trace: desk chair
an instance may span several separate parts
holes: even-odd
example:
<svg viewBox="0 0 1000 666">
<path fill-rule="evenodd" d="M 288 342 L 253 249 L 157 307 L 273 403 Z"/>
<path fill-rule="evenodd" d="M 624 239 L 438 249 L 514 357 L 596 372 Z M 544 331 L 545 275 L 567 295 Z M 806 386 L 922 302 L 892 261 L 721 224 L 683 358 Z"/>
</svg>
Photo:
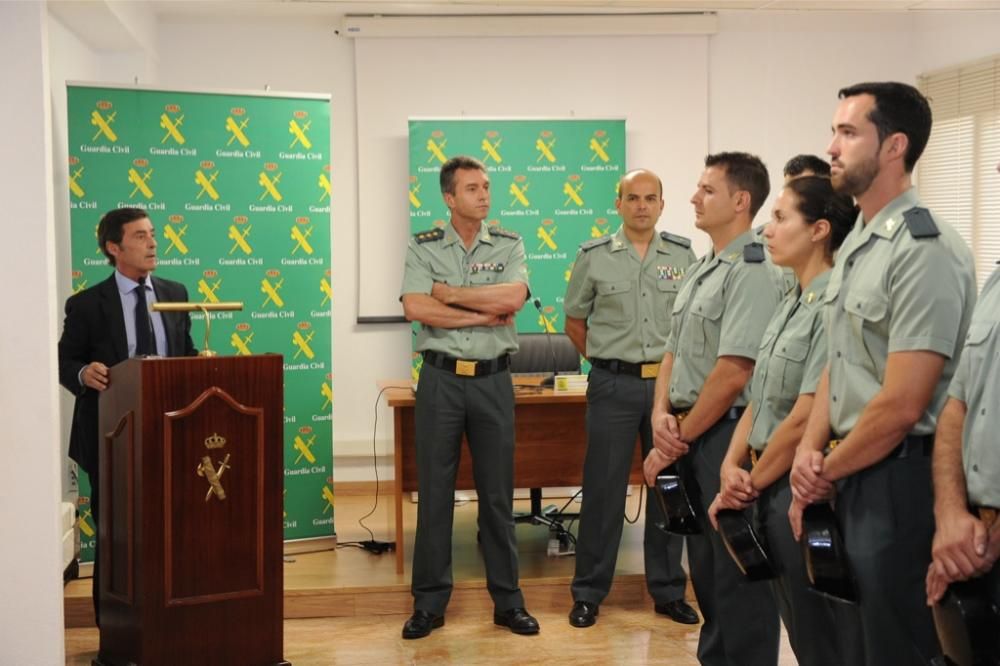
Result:
<svg viewBox="0 0 1000 666">
<path fill-rule="evenodd" d="M 566 334 L 527 333 L 519 335 L 519 351 L 511 356 L 510 370 L 514 375 L 514 384 L 518 383 L 517 374 L 544 374 L 549 381 L 546 385 L 552 386 L 551 378 L 556 374 L 568 373 L 575 374 L 580 372 L 580 355 Z M 541 506 L 542 488 L 530 488 L 530 511 L 526 513 L 515 513 L 515 522 L 547 526 L 559 542 L 562 552 L 568 547 L 570 536 L 563 524 L 564 519 L 578 517 L 577 513 L 559 513 L 555 505 Z"/>
</svg>

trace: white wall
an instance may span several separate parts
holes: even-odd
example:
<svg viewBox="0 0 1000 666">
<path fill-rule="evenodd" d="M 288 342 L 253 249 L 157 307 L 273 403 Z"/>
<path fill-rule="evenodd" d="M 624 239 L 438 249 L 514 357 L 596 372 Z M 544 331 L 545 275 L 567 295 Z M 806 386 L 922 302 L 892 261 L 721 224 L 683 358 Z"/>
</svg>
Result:
<svg viewBox="0 0 1000 666">
<path fill-rule="evenodd" d="M 363 316 L 403 316 L 398 296 L 410 227 L 409 206 L 403 190 L 409 175 L 407 121 L 409 117 L 534 118 L 626 118 L 628 168 L 649 167 L 662 177 L 668 210 L 688 200 L 687 175 L 698 168 L 707 146 L 707 37 L 703 35 L 673 35 L 665 36 L 569 37 L 509 37 L 449 39 L 401 38 L 357 39 L 356 44 L 359 210 L 359 286 L 366 295 L 359 312 Z"/>
<path fill-rule="evenodd" d="M 3 490 L 0 517 L 7 543 L 0 551 L 0 586 L 7 601 L 0 608 L 0 662 L 7 664 L 59 664 L 64 662 L 59 510 L 62 457 L 58 448 L 52 445 L 59 438 L 58 423 L 50 416 L 57 413 L 56 314 L 54 309 L 56 264 L 51 155 L 51 117 L 48 98 L 47 25 L 45 6 L 27 1 L 0 5 L 0 63 L 4 63 L 4 100 L 0 107 L 0 127 L 5 128 L 3 159 L 0 163 L 0 196 L 5 206 L 0 220 L 4 241 L 0 246 L 0 272 L 5 289 L 3 308 L 6 324 L 0 351 L 0 403 L 3 407 L 2 442 L 0 449 L 0 486 Z"/>
<path fill-rule="evenodd" d="M 1000 52 L 1000 12 L 863 13 L 765 13 L 737 12 L 721 14 L 718 34 L 710 38 L 710 150 L 746 150 L 760 155 L 771 172 L 773 193 L 780 186 L 783 163 L 796 153 L 811 152 L 824 158 L 839 88 L 862 81 L 897 80 L 915 84 L 918 74 Z M 757 223 L 767 221 L 774 193 L 758 215 Z"/>
<path fill-rule="evenodd" d="M 373 478 L 370 457 L 376 379 L 408 376 L 410 335 L 407 325 L 357 325 L 358 245 L 358 183 L 353 167 L 357 159 L 353 41 L 336 36 L 337 18 L 204 18 L 159 20 L 154 53 L 134 68 L 140 76 L 152 69 L 160 86 L 183 88 L 271 89 L 332 94 L 333 195 L 333 280 L 335 291 L 333 333 L 335 474 L 338 481 Z M 918 73 L 1000 51 L 995 35 L 1000 33 L 1000 13 L 780 13 L 722 12 L 718 32 L 708 40 L 708 150 L 739 149 L 759 153 L 772 171 L 772 186 L 777 187 L 783 162 L 794 153 L 810 151 L 823 155 L 838 88 L 856 81 L 893 78 L 913 82 Z M 708 243 L 694 227 L 687 200 L 699 176 L 699 165 L 689 165 L 690 173 L 670 180 L 663 226 L 694 238 L 696 249 L 703 252 Z M 670 91 L 670 101 L 642 90 L 623 89 L 613 79 L 597 82 L 607 94 L 607 114 L 656 118 L 649 102 L 688 104 L 687 90 Z M 629 135 L 630 162 L 639 160 L 661 170 L 677 169 L 663 135 L 683 134 L 684 128 L 666 128 L 662 134 L 641 132 Z M 650 37 L 635 38 L 636 50 L 611 38 L 591 38 L 595 49 L 626 68 L 657 67 L 642 57 Z M 384 408 L 379 417 L 380 478 L 390 476 L 391 416 Z M 428 85 L 425 98 L 399 102 L 417 108 L 433 107 L 434 85 Z M 124 81 L 131 81 L 128 66 L 99 65 Z M 539 68 L 561 68 L 557 58 L 539 62 Z M 763 209 L 756 222 L 766 221 L 770 205 Z M 502 60 L 503 54 L 492 52 L 487 57 Z"/>
</svg>

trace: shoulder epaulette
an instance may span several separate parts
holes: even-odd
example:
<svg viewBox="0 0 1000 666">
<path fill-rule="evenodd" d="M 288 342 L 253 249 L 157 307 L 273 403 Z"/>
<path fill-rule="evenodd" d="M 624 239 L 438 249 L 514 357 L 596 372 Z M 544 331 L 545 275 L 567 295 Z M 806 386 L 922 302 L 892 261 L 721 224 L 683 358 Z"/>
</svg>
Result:
<svg viewBox="0 0 1000 666">
<path fill-rule="evenodd" d="M 764 246 L 760 243 L 752 242 L 745 245 L 743 249 L 743 260 L 747 263 L 760 263 L 765 261 L 765 257 Z"/>
<path fill-rule="evenodd" d="M 419 232 L 413 235 L 417 243 L 426 243 L 432 241 L 443 239 L 445 235 L 445 230 L 441 228 L 435 228 L 435 229 Z"/>
<path fill-rule="evenodd" d="M 933 218 L 926 208 L 918 207 L 914 207 L 904 212 L 904 221 L 912 237 L 916 239 L 929 238 L 940 236 L 940 231 Z"/>
<path fill-rule="evenodd" d="M 686 248 L 691 248 L 691 243 L 690 239 L 664 231 L 660 231 L 660 236 L 664 241 L 668 241 Z"/>
<path fill-rule="evenodd" d="M 520 240 L 521 236 L 516 232 L 495 226 L 489 226 L 488 229 L 489 234 L 495 236 L 500 236 L 516 240 Z"/>
<path fill-rule="evenodd" d="M 586 252 L 601 245 L 605 244 L 611 241 L 611 235 L 606 235 L 598 238 L 586 241 L 580 245 L 580 250 Z"/>
</svg>

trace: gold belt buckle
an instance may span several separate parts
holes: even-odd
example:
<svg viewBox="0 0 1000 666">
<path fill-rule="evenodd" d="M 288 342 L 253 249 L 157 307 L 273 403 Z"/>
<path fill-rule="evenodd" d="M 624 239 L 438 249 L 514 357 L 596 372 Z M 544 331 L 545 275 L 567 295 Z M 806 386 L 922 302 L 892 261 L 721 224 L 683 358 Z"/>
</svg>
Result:
<svg viewBox="0 0 1000 666">
<path fill-rule="evenodd" d="M 455 371 L 456 375 L 474 377 L 476 374 L 476 369 L 477 361 L 472 361 L 462 360 L 458 359 L 456 363 Z"/>
<path fill-rule="evenodd" d="M 828 454 L 834 450 L 842 441 L 841 439 L 833 439 L 829 440 L 828 444 L 825 450 L 825 453 Z"/>
<path fill-rule="evenodd" d="M 979 507 L 978 510 L 979 517 L 984 524 L 987 531 L 991 529 L 998 517 L 998 510 L 991 507 Z"/>
<path fill-rule="evenodd" d="M 679 424 L 687 417 L 691 410 L 685 410 L 674 414 L 677 423 Z"/>
<path fill-rule="evenodd" d="M 758 463 L 759 459 L 759 455 L 756 449 L 752 447 L 748 446 L 750 459 L 751 460 L 751 464 L 754 468 Z"/>
<path fill-rule="evenodd" d="M 658 375 L 660 363 L 646 363 L 641 365 L 641 378 L 646 379 L 655 379 Z"/>
</svg>

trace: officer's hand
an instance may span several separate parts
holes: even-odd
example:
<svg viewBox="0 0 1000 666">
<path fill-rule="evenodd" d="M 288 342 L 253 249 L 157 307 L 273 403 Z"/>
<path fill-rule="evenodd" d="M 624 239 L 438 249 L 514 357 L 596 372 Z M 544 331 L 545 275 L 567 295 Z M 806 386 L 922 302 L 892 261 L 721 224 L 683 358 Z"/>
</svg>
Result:
<svg viewBox="0 0 1000 666">
<path fill-rule="evenodd" d="M 713 528 L 718 532 L 718 526 L 717 517 L 718 511 L 722 508 L 721 503 L 722 499 L 721 494 L 717 494 L 713 501 L 708 509 L 708 518 Z"/>
<path fill-rule="evenodd" d="M 800 541 L 802 534 L 802 520 L 803 510 L 808 504 L 794 497 L 791 501 L 788 513 L 789 520 L 793 536 L 796 541 Z"/>
<path fill-rule="evenodd" d="M 670 458 L 654 448 L 650 450 L 645 459 L 643 465 L 643 474 L 647 485 L 651 487 L 655 486 L 656 478 L 662 470 L 675 462 L 675 459 Z"/>
<path fill-rule="evenodd" d="M 713 527 L 718 531 L 718 527 L 717 516 L 718 512 L 724 509 L 728 509 L 743 510 L 750 506 L 751 502 L 743 502 L 726 497 L 719 493 L 714 499 L 708 510 L 709 519 Z"/>
<path fill-rule="evenodd" d="M 790 479 L 793 495 L 807 504 L 822 501 L 833 495 L 834 485 L 822 477 L 824 457 L 820 451 L 799 447 L 796 452 L 790 475 Z"/>
<path fill-rule="evenodd" d="M 651 421 L 653 433 L 653 441 L 655 449 L 674 460 L 688 453 L 689 445 L 680 439 L 680 429 L 675 416 L 665 412 L 658 412 L 653 414 Z"/>
<path fill-rule="evenodd" d="M 927 599 L 927 605 L 932 606 L 939 602 L 947 590 L 949 583 L 948 577 L 942 573 L 936 562 L 932 561 L 928 568 L 925 584 Z"/>
<path fill-rule="evenodd" d="M 749 472 L 742 468 L 728 463 L 723 463 L 720 473 L 720 493 L 726 502 L 740 504 L 744 506 L 758 499 L 759 493 L 753 486 Z"/>
<path fill-rule="evenodd" d="M 81 378 L 84 385 L 95 390 L 100 391 L 107 389 L 110 379 L 109 374 L 109 370 L 105 364 L 96 361 L 86 365 L 81 374 Z"/>
<path fill-rule="evenodd" d="M 513 324 L 513 315 L 509 314 L 492 314 L 482 313 L 485 320 L 483 324 L 484 326 L 495 327 L 508 326 Z"/>
<path fill-rule="evenodd" d="M 438 282 L 434 282 L 432 287 L 431 296 L 442 303 L 447 305 L 451 303 L 452 295 L 452 287 L 444 283 Z"/>
<path fill-rule="evenodd" d="M 932 545 L 933 560 L 942 573 L 948 577 L 949 581 L 964 580 L 978 575 L 984 565 L 987 548 L 987 536 L 985 525 L 976 517 L 964 510 L 958 510 L 937 521 L 937 526 Z"/>
</svg>

